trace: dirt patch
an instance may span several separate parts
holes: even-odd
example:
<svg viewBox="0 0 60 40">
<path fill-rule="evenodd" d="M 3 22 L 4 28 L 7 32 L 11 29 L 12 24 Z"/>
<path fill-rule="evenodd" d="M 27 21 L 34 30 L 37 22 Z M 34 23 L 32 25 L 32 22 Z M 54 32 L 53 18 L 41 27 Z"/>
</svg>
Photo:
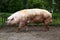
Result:
<svg viewBox="0 0 60 40">
<path fill-rule="evenodd" d="M 18 27 L 4 27 L 0 29 L 0 40 L 60 40 L 60 26 L 51 26 L 49 31 L 43 32 L 45 31 L 41 31 L 41 29 L 45 28 L 43 27 L 28 27 L 29 31 L 27 32 L 26 33 L 25 29 L 23 29 L 18 33 L 15 32 L 15 29 Z"/>
</svg>

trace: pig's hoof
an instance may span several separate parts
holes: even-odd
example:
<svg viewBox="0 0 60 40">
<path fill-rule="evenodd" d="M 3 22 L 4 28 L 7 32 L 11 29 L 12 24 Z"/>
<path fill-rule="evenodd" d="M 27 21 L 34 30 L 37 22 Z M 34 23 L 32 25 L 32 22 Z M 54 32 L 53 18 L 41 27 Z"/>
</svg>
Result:
<svg viewBox="0 0 60 40">
<path fill-rule="evenodd" d="M 24 29 L 27 31 L 25 32 L 28 32 L 28 28 Z"/>
<path fill-rule="evenodd" d="M 50 31 L 46 29 L 43 29 L 41 30 L 45 32 Z"/>
<path fill-rule="evenodd" d="M 16 30 L 16 33 L 19 33 L 19 30 Z"/>
<path fill-rule="evenodd" d="M 16 33 L 19 33 L 19 31 L 16 31 Z"/>
</svg>

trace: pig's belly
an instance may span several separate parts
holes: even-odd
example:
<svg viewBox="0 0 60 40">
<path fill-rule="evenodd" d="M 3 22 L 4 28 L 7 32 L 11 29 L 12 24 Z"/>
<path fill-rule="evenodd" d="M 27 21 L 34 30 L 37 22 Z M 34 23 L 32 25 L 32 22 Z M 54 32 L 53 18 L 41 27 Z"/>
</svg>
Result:
<svg viewBox="0 0 60 40">
<path fill-rule="evenodd" d="M 37 18 L 33 18 L 32 22 L 37 23 L 39 23 L 44 21 L 43 18 L 39 17 L 35 17 Z"/>
</svg>

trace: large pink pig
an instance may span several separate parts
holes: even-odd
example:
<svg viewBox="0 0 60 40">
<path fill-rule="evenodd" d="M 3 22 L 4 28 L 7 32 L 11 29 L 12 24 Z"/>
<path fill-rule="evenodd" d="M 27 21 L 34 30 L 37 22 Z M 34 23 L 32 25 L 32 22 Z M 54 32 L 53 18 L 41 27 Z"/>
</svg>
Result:
<svg viewBox="0 0 60 40">
<path fill-rule="evenodd" d="M 26 26 L 28 23 L 33 22 L 37 24 L 41 22 L 44 22 L 46 29 L 47 30 L 49 30 L 49 23 L 52 22 L 52 14 L 46 10 L 42 9 L 23 9 L 25 10 L 21 10 L 16 12 L 10 16 L 8 18 L 7 24 L 9 25 L 18 24 L 19 22 L 19 26 L 16 31 L 17 32 L 22 28 Z"/>
</svg>

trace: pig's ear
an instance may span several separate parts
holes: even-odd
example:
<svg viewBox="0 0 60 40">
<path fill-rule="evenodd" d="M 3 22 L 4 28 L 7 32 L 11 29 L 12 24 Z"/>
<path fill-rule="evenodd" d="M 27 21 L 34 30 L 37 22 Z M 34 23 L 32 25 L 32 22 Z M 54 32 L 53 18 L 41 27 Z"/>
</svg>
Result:
<svg viewBox="0 0 60 40">
<path fill-rule="evenodd" d="M 13 18 L 12 18 L 11 21 L 15 19 Z"/>
</svg>

